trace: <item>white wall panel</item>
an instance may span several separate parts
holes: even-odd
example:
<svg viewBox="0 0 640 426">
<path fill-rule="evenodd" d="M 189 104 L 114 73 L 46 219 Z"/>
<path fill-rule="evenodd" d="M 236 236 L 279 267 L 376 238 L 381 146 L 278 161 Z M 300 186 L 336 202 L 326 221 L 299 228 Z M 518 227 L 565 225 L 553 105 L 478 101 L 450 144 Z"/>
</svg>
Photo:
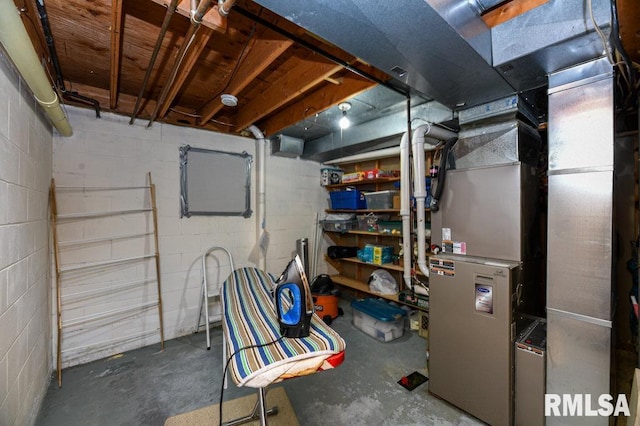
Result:
<svg viewBox="0 0 640 426">
<path fill-rule="evenodd" d="M 57 185 L 104 186 L 140 185 L 145 183 L 147 171 L 151 172 L 157 194 L 159 237 L 165 340 L 193 332 L 199 308 L 201 271 L 200 257 L 207 248 L 214 245 L 224 246 L 232 252 L 236 266 L 253 265 L 249 258 L 255 244 L 257 224 L 256 143 L 253 139 L 156 123 L 148 130 L 144 121 L 139 120 L 132 126 L 128 124 L 129 118 L 106 113 L 97 120 L 93 111 L 69 107 L 70 121 L 74 129 L 74 136 L 67 138 L 54 138 L 53 173 Z M 320 163 L 266 155 L 267 181 L 266 191 L 267 228 L 271 237 L 267 258 L 267 270 L 277 275 L 282 271 L 295 250 L 297 238 L 313 238 L 315 214 L 327 208 L 326 191 L 320 185 Z M 178 147 L 187 143 L 194 147 L 240 153 L 245 151 L 253 156 L 251 187 L 251 217 L 197 216 L 179 219 L 180 172 Z M 86 222 L 81 230 L 62 227 L 60 240 L 96 238 L 110 231 L 125 234 L 148 230 L 149 221 L 118 217 Z M 128 208 L 141 200 L 130 194 L 121 197 L 108 193 L 96 197 L 64 195 L 59 192 L 58 208 L 61 213 L 91 209 L 107 209 Z M 71 283 L 75 290 L 93 288 L 97 285 L 121 280 L 123 275 L 142 277 L 154 273 L 154 269 L 138 267 L 135 272 L 121 274 L 108 269 L 102 277 L 74 277 Z M 111 256 L 124 252 L 132 254 L 150 243 L 149 238 L 135 241 L 124 240 L 108 244 Z M 121 298 L 103 294 L 93 305 L 88 303 L 74 311 L 77 316 L 90 314 Z M 150 311 L 141 313 L 143 320 L 128 328 L 144 331 L 157 326 L 157 313 Z M 113 353 L 159 342 L 159 334 L 152 334 L 147 338 L 113 347 Z M 84 259 L 80 251 L 68 251 L 63 254 L 75 262 L 91 261 L 105 254 L 96 248 L 87 251 Z M 109 354 L 104 351 L 92 352 L 88 350 L 75 355 L 65 366 L 83 363 Z M 223 266 L 220 272 L 210 267 L 209 281 L 213 286 L 228 275 L 228 268 Z M 73 344 L 80 346 L 97 340 L 94 336 L 78 332 L 73 335 Z M 122 326 L 104 329 L 101 338 L 123 332 Z M 323 260 L 317 273 L 324 272 L 326 268 Z M 226 259 L 220 258 L 221 265 L 226 264 Z"/>
<path fill-rule="evenodd" d="M 49 284 L 48 215 L 48 188 L 52 173 L 52 136 L 50 126 L 35 107 L 35 101 L 6 59 L 0 51 L 0 425 L 33 425 L 50 379 L 51 363 Z"/>
</svg>

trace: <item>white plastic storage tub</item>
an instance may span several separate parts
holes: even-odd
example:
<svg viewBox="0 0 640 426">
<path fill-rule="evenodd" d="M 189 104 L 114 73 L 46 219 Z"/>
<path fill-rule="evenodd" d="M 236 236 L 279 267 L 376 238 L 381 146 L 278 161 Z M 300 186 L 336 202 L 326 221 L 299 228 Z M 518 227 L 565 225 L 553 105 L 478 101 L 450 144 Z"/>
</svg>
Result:
<svg viewBox="0 0 640 426">
<path fill-rule="evenodd" d="M 355 300 L 351 303 L 353 310 L 353 325 L 360 330 L 373 337 L 383 342 L 388 342 L 396 339 L 402 336 L 404 332 L 404 325 L 406 313 L 403 309 L 393 306 L 388 303 L 378 299 L 369 298 L 371 299 Z"/>
<path fill-rule="evenodd" d="M 399 191 L 395 190 L 385 190 L 387 191 L 369 192 L 364 194 L 365 196 L 367 209 L 374 210 L 378 210 L 391 209 L 393 206 L 393 196 L 399 195 Z"/>
</svg>

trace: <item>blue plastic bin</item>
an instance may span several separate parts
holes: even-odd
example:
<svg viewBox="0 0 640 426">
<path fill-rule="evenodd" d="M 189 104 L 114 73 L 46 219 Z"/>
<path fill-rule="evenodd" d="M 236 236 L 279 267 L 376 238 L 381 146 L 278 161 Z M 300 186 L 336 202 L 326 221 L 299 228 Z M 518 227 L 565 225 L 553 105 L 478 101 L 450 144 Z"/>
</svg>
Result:
<svg viewBox="0 0 640 426">
<path fill-rule="evenodd" d="M 335 191 L 330 192 L 331 208 L 334 209 L 366 209 L 366 200 L 363 193 L 356 189 L 351 190 L 347 190 Z"/>
</svg>

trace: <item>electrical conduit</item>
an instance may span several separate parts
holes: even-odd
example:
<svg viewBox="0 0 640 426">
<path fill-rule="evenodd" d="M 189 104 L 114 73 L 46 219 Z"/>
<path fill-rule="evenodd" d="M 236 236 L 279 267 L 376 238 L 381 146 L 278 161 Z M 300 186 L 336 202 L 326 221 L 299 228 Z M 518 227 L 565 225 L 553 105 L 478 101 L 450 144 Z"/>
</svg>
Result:
<svg viewBox="0 0 640 426">
<path fill-rule="evenodd" d="M 416 242 L 418 250 L 417 258 L 416 262 L 420 271 L 428 277 L 430 272 L 426 263 L 425 212 L 425 201 L 426 197 L 424 144 L 426 139 L 436 140 L 441 141 L 457 137 L 457 133 L 429 124 L 419 126 L 413 133 L 412 145 L 414 172 L 414 197 L 416 201 L 416 225 L 417 237 Z"/>
<path fill-rule="evenodd" d="M 44 110 L 52 124 L 62 136 L 68 137 L 73 134 L 71 126 L 60 104 L 59 99 L 45 73 L 22 22 L 20 15 L 12 0 L 0 0 L 0 41 L 8 55 L 31 90 L 36 100 Z"/>
</svg>

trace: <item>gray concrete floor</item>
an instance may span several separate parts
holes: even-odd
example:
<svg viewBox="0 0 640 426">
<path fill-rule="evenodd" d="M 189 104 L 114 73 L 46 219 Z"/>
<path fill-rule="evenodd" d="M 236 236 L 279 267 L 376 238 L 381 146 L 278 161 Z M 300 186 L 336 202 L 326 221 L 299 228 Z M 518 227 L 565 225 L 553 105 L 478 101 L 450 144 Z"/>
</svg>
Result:
<svg viewBox="0 0 640 426">
<path fill-rule="evenodd" d="M 220 328 L 212 328 L 212 349 L 207 352 L 204 332 L 167 341 L 163 352 L 158 344 L 64 370 L 62 389 L 53 378 L 36 421 L 36 425 L 162 425 L 168 417 L 219 402 L 222 375 L 222 333 Z M 347 300 L 340 300 L 345 315 L 334 320 L 332 326 L 347 342 L 345 362 L 338 368 L 309 376 L 291 379 L 275 385 L 284 387 L 301 425 L 470 425 L 482 423 L 447 403 L 430 395 L 427 382 L 410 392 L 396 383 L 403 376 L 416 371 L 428 376 L 426 361 L 426 340 L 406 327 L 403 337 L 390 342 L 381 342 L 354 328 L 351 323 L 351 309 Z M 224 394 L 225 401 L 256 392 L 252 388 L 237 388 L 231 380 Z"/>
</svg>

